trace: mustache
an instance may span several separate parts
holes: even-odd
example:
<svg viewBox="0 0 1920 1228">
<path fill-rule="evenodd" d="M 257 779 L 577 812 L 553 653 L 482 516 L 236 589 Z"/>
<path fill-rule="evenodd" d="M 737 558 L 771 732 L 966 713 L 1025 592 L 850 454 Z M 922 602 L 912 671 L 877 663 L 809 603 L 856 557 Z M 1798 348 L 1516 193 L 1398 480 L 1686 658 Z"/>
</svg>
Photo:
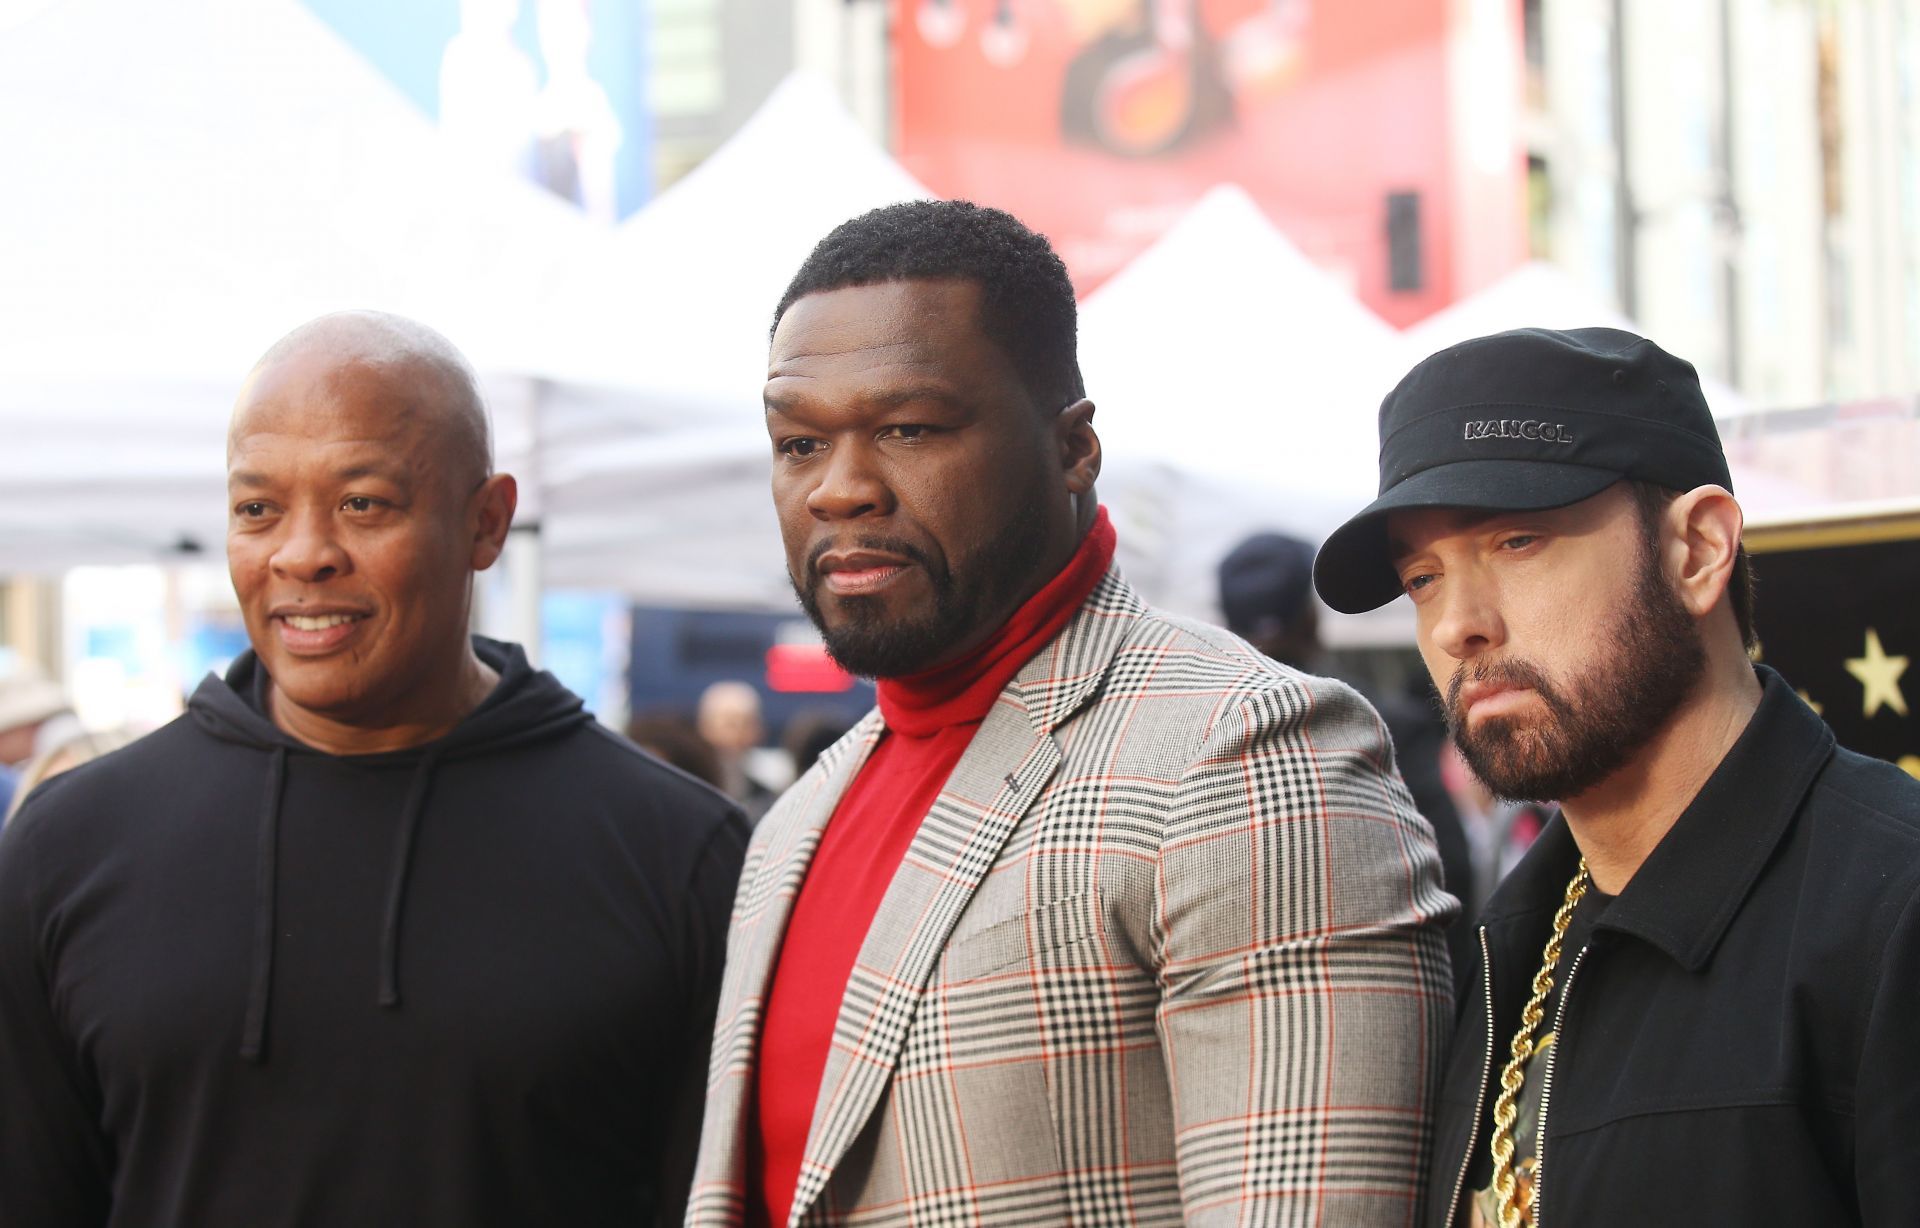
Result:
<svg viewBox="0 0 1920 1228">
<path fill-rule="evenodd" d="M 1550 708 L 1557 708 L 1558 696 L 1542 670 L 1530 662 L 1520 659 L 1504 659 L 1497 661 L 1461 662 L 1454 671 L 1446 688 L 1445 705 L 1448 724 L 1457 729 L 1461 726 L 1460 694 L 1468 683 L 1485 683 L 1534 690 Z"/>
<path fill-rule="evenodd" d="M 850 542 L 827 539 L 820 541 L 809 552 L 804 564 L 805 580 L 809 588 L 816 587 L 820 582 L 819 561 L 830 551 L 846 549 L 862 550 L 895 555 L 905 558 L 926 570 L 930 576 L 938 578 L 944 574 L 925 551 L 901 538 L 870 536 L 855 539 Z"/>
</svg>

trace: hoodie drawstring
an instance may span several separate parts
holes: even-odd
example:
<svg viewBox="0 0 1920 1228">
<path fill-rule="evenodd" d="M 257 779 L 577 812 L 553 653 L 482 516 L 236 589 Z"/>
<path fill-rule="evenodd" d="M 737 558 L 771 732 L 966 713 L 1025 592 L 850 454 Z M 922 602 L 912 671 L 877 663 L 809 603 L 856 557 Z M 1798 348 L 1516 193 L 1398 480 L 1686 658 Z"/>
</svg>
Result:
<svg viewBox="0 0 1920 1228">
<path fill-rule="evenodd" d="M 256 850 L 255 923 L 251 968 L 240 1055 L 245 1062 L 259 1065 L 264 1059 L 265 1037 L 270 1001 L 276 925 L 276 892 L 279 822 L 286 778 L 287 748 L 277 746 L 271 753 Z M 425 754 L 416 770 L 401 818 L 388 888 L 381 938 L 378 1005 L 388 1009 L 400 1002 L 397 965 L 400 924 L 418 829 L 440 753 L 435 749 Z"/>
<path fill-rule="evenodd" d="M 262 1061 L 272 974 L 275 928 L 278 828 L 286 774 L 287 748 L 277 746 L 271 754 L 256 849 L 255 922 L 252 962 L 240 1053 L 242 1060 L 256 1064 Z"/>
<path fill-rule="evenodd" d="M 418 827 L 432 779 L 440 757 L 439 748 L 426 751 L 416 771 L 401 819 L 388 889 L 381 941 L 378 1005 L 384 1008 L 396 1007 L 400 1001 L 397 964 L 400 921 Z"/>
</svg>

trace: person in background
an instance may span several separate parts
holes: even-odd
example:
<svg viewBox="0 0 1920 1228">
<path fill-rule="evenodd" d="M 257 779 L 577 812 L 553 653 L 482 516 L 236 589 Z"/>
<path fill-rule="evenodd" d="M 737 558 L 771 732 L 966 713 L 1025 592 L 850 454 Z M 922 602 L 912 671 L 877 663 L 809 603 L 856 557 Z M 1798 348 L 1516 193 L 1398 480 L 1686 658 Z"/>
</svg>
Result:
<svg viewBox="0 0 1920 1228">
<path fill-rule="evenodd" d="M 228 437 L 228 564 L 252 649 L 194 691 L 187 714 L 130 746 L 41 784 L 0 838 L 0 1224 L 53 1228 L 293 1228 L 319 1224 L 611 1227 L 679 1221 L 725 933 L 747 829 L 733 805 L 596 724 L 576 697 L 513 645 L 469 635 L 474 574 L 498 560 L 517 503 L 514 478 L 492 471 L 487 422 L 473 370 L 444 337 L 409 319 L 359 311 L 318 318 L 273 345 L 243 384 Z"/>
<path fill-rule="evenodd" d="M 0 676 L 0 769 L 16 769 L 52 747 L 55 743 L 82 731 L 63 688 L 49 679 L 36 667 L 24 665 Z"/>
<path fill-rule="evenodd" d="M 750 757 L 765 737 L 760 694 L 749 682 L 730 680 L 710 684 L 699 697 L 695 718 L 697 731 L 712 749 L 718 764 L 721 790 L 742 807 L 751 822 L 756 822 L 771 805 L 778 794 L 750 773 Z"/>
<path fill-rule="evenodd" d="M 1779 674 L 1754 663 L 1753 587 L 1727 461 L 1692 366 L 1627 331 L 1521 329 L 1461 343 L 1418 363 L 1381 405 L 1380 497 L 1331 535 L 1316 561 L 1316 587 L 1332 609 L 1358 613 L 1409 596 L 1421 651 L 1466 762 L 1496 796 L 1559 801 L 1560 810 L 1494 894 L 1480 919 L 1478 960 L 1447 1066 L 1427 1208 L 1429 1224 L 1920 1225 L 1920 784 L 1893 765 L 1849 753 Z"/>
<path fill-rule="evenodd" d="M 0 813 L 9 822 L 32 789 L 47 779 L 73 769 L 131 743 L 139 736 L 131 730 L 117 728 L 99 731 L 80 731 L 58 742 L 29 761 L 15 779 L 15 790 L 10 802 L 0 803 Z"/>
<path fill-rule="evenodd" d="M 64 690 L 35 667 L 25 665 L 0 675 L 0 815 L 10 815 L 26 789 L 18 779 L 26 765 L 56 742 L 83 730 L 72 715 Z"/>
<path fill-rule="evenodd" d="M 650 711 L 633 715 L 628 722 L 627 737 L 644 750 L 672 766 L 717 789 L 723 784 L 719 761 L 712 747 L 698 732 L 693 722 L 681 713 L 670 711 Z"/>
<path fill-rule="evenodd" d="M 755 830 L 735 913 L 690 1225 L 760 1225 L 1405 1223 L 1416 1210 L 1451 992 L 1441 930 L 1456 905 L 1441 889 L 1431 835 L 1393 771 L 1384 728 L 1352 689 L 1277 665 L 1219 629 L 1150 611 L 1113 567 L 1116 531 L 1094 494 L 1101 453 L 1075 357 L 1076 302 L 1064 266 L 1043 239 L 1003 212 L 949 200 L 888 206 L 842 224 L 815 248 L 777 306 L 764 395 L 774 501 L 795 593 L 843 669 L 878 679 L 878 706 L 785 794 Z"/>
<path fill-rule="evenodd" d="M 812 767 L 822 755 L 858 723 L 839 708 L 805 708 L 789 719 L 782 735 L 782 746 L 791 759 L 796 779 Z"/>
<path fill-rule="evenodd" d="M 1301 671 L 1338 676 L 1325 659 L 1319 633 L 1319 608 L 1312 591 L 1313 547 L 1298 537 L 1269 532 L 1253 534 L 1238 544 L 1217 565 L 1219 600 L 1226 626 L 1269 657 Z M 1441 754 L 1446 745 L 1445 720 L 1428 700 L 1425 682 L 1420 683 L 1421 695 L 1381 695 L 1348 678 L 1374 704 L 1392 737 L 1398 768 L 1420 813 L 1432 827 L 1441 862 L 1444 888 L 1464 903 L 1476 898 L 1473 852 L 1453 799 L 1442 780 Z M 1463 915 L 1448 927 L 1447 940 L 1456 993 L 1461 991 L 1475 952 L 1471 926 Z"/>
</svg>

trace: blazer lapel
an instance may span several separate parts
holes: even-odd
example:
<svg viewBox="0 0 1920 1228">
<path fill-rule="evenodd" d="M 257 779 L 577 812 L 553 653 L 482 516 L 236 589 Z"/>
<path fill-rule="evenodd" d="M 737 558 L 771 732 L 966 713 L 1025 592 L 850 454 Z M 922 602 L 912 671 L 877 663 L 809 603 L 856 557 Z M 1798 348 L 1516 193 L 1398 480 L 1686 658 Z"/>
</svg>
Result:
<svg viewBox="0 0 1920 1228">
<path fill-rule="evenodd" d="M 746 1129 L 766 994 L 792 908 L 822 834 L 847 787 L 875 746 L 884 727 L 876 710 L 822 757 L 819 772 L 800 782 L 769 811 L 757 828 L 736 898 L 720 995 L 702 1144 L 690 1207 L 689 1224 L 738 1225 L 744 1213 Z"/>
<path fill-rule="evenodd" d="M 1018 673 L 988 714 L 916 835 L 873 920 L 843 999 L 789 1220 L 797 1226 L 824 1189 L 834 1169 L 867 1122 L 889 1084 L 920 999 L 953 928 L 1015 828 L 1060 766 L 1062 755 L 1052 731 L 1095 692 L 1127 628 L 1143 607 L 1111 569 L 1071 622 Z"/>
</svg>

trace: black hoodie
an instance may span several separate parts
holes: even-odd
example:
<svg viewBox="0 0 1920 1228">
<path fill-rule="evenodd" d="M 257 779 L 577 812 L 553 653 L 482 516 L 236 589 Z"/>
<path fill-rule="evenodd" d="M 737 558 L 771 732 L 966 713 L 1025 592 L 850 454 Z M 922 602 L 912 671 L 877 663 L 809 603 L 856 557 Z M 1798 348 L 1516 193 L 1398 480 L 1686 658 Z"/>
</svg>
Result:
<svg viewBox="0 0 1920 1228">
<path fill-rule="evenodd" d="M 0 836 L 0 1224 L 10 1228 L 275 1228 L 282 1225 L 599 1226 L 670 1219 L 683 1198 L 727 923 L 746 827 L 728 801 L 594 724 L 571 693 L 509 645 L 475 641 L 501 680 L 487 700 L 441 740 L 403 752 L 342 758 L 294 741 L 265 717 L 265 679 L 251 654 L 197 689 L 186 716 L 126 749 L 48 782 Z"/>
</svg>

